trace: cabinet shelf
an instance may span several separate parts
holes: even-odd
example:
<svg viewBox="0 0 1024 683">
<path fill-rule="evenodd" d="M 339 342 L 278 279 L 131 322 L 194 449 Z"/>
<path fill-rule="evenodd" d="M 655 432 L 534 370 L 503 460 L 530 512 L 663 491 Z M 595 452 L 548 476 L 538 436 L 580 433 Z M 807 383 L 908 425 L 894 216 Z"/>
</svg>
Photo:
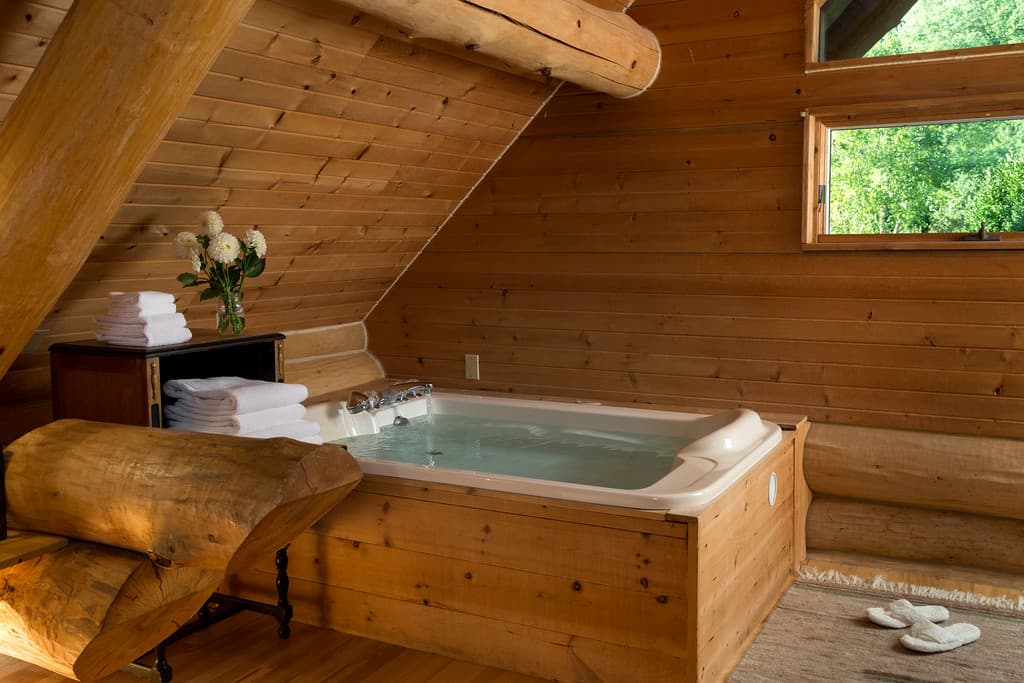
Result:
<svg viewBox="0 0 1024 683">
<path fill-rule="evenodd" d="M 156 427 L 163 427 L 161 385 L 171 379 L 235 376 L 266 381 L 283 381 L 283 334 L 275 333 L 221 337 L 214 332 L 198 331 L 188 343 L 154 348 L 121 347 L 93 340 L 53 344 L 50 348 L 53 419 L 74 418 Z"/>
</svg>

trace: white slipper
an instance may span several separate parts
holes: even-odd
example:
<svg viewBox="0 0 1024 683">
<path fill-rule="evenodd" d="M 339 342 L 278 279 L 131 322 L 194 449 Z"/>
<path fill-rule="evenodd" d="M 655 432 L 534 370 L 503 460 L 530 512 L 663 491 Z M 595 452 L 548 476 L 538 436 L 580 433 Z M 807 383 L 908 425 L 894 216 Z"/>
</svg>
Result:
<svg viewBox="0 0 1024 683">
<path fill-rule="evenodd" d="M 932 622 L 944 621 L 949 618 L 949 611 L 943 606 L 914 606 L 905 599 L 897 599 L 885 607 L 874 607 L 866 609 L 868 618 L 875 624 L 890 628 L 905 628 L 919 621 Z"/>
<path fill-rule="evenodd" d="M 978 640 L 980 636 L 980 629 L 972 624 L 964 623 L 958 623 L 945 627 L 939 626 L 930 622 L 922 621 L 913 625 L 907 633 L 901 636 L 900 641 L 905 647 L 911 650 L 927 653 L 945 652 Z"/>
</svg>

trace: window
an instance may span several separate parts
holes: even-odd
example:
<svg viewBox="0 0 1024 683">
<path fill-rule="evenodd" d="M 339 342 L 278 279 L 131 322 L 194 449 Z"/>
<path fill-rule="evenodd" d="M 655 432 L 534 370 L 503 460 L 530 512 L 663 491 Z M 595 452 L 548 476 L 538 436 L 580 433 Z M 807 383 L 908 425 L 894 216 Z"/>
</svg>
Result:
<svg viewBox="0 0 1024 683">
<path fill-rule="evenodd" d="M 812 42 L 808 61 L 821 62 L 953 51 L 1024 43 L 1024 4 L 1015 0 L 814 0 L 813 30 L 809 32 Z"/>
<path fill-rule="evenodd" d="M 825 248 L 1024 248 L 1024 118 L 971 117 L 925 122 L 901 120 L 900 115 L 862 117 L 852 126 L 849 112 L 837 113 L 819 112 L 808 116 L 808 151 L 805 196 L 805 244 Z"/>
<path fill-rule="evenodd" d="M 803 242 L 807 249 L 934 249 L 1024 248 L 1024 82 L 1017 67 L 1024 58 L 1024 0 L 811 0 L 808 4 L 808 90 L 819 96 L 818 103 L 806 115 Z"/>
</svg>

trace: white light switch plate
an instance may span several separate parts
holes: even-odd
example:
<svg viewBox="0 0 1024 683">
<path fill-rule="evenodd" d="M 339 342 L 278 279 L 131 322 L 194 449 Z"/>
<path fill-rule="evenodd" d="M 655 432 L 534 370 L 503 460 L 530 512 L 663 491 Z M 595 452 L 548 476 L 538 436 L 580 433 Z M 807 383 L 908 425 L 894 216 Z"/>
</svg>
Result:
<svg viewBox="0 0 1024 683">
<path fill-rule="evenodd" d="M 480 380 L 479 355 L 475 354 L 465 354 L 465 378 L 471 380 Z"/>
</svg>

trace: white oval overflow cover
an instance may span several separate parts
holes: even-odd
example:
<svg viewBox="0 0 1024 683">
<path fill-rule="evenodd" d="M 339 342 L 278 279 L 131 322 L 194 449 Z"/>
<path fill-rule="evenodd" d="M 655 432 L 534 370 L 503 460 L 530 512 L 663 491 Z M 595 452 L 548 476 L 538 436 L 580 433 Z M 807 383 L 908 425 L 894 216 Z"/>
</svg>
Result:
<svg viewBox="0 0 1024 683">
<path fill-rule="evenodd" d="M 768 500 L 770 506 L 774 506 L 777 497 L 778 489 L 778 481 L 776 473 L 772 472 L 770 476 L 768 487 Z"/>
</svg>

